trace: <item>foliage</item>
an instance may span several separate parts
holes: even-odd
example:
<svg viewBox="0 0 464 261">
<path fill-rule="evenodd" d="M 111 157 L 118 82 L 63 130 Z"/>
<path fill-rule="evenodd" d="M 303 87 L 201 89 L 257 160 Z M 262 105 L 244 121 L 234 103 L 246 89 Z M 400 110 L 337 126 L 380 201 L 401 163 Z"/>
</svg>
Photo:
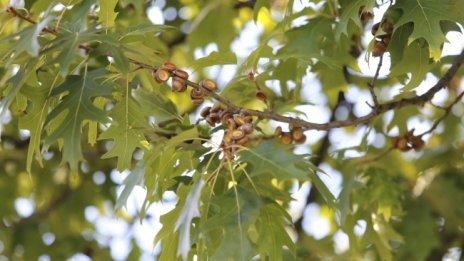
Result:
<svg viewBox="0 0 464 261">
<path fill-rule="evenodd" d="M 444 45 L 452 32 L 462 38 L 461 30 L 464 23 L 464 0 L 398 0 L 256 1 L 212 0 L 206 1 L 78 0 L 60 1 L 0 0 L 0 200 L 0 255 L 15 260 L 34 260 L 43 254 L 61 261 L 81 252 L 94 260 L 111 260 L 109 243 L 98 236 L 98 224 L 88 218 L 89 209 L 97 209 L 101 216 L 119 216 L 131 229 L 138 221 L 149 222 L 153 217 L 149 208 L 176 195 L 171 211 L 155 217 L 163 225 L 159 231 L 144 231 L 152 235 L 157 260 L 322 260 L 438 260 L 464 245 L 464 184 L 462 111 L 464 54 L 443 55 Z M 294 200 L 319 207 L 330 224 L 330 230 L 320 239 L 308 227 L 309 213 L 294 208 Z M 146 198 L 133 217 L 123 211 L 130 195 L 138 186 L 146 190 Z M 127 259 L 138 259 L 143 252 L 135 239 L 131 239 L 132 250 Z M 120 172 L 130 172 L 120 190 L 112 177 Z M 32 213 L 24 214 L 17 206 L 26 201 L 33 205 Z M 292 193 L 302 188 L 311 188 L 307 199 Z M 339 176 L 342 181 L 340 187 L 329 186 L 327 181 Z M 347 238 L 349 248 L 341 248 L 337 234 Z M 153 11 L 164 11 L 164 16 L 150 15 Z M 187 81 L 181 69 L 191 74 Z M 163 19 L 155 25 L 150 19 Z M 370 65 L 370 74 L 362 67 Z M 211 77 L 215 82 L 201 81 Z"/>
</svg>

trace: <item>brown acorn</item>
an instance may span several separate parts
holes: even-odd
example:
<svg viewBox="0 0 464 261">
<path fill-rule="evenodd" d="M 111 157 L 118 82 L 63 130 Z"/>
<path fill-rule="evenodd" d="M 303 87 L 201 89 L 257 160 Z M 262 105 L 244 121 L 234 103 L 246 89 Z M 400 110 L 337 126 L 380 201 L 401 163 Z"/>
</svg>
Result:
<svg viewBox="0 0 464 261">
<path fill-rule="evenodd" d="M 175 77 L 172 78 L 172 91 L 175 92 L 182 92 L 186 91 L 187 87 L 185 80 L 184 80 L 181 78 L 175 76 Z"/>
<path fill-rule="evenodd" d="M 224 121 L 223 122 L 224 125 L 229 129 L 236 129 L 237 127 L 237 126 L 235 122 L 232 118 L 229 118 Z"/>
<path fill-rule="evenodd" d="M 170 72 L 164 69 L 160 68 L 159 68 L 155 71 L 153 71 L 153 77 L 157 83 L 165 83 L 170 77 Z"/>
<path fill-rule="evenodd" d="M 244 125 L 246 123 L 244 119 L 238 114 L 234 114 L 233 117 L 234 120 L 238 126 Z"/>
<path fill-rule="evenodd" d="M 172 63 L 168 62 L 167 62 L 163 64 L 162 68 L 170 72 L 172 72 L 176 70 L 176 65 Z"/>
<path fill-rule="evenodd" d="M 203 90 L 204 89 L 198 88 L 193 88 L 190 93 L 190 97 L 193 99 L 196 99 L 203 98 L 205 94 Z"/>
<path fill-rule="evenodd" d="M 239 129 L 233 129 L 235 130 L 231 130 L 231 138 L 234 140 L 238 140 L 242 139 L 245 135 L 245 132 L 243 130 Z"/>
<path fill-rule="evenodd" d="M 260 100 L 265 102 L 267 100 L 267 96 L 262 90 L 258 90 L 256 93 L 256 98 Z"/>
<path fill-rule="evenodd" d="M 291 133 L 287 132 L 283 132 L 280 138 L 280 139 L 282 143 L 282 144 L 287 145 L 291 144 L 293 140 L 292 137 Z"/>
<path fill-rule="evenodd" d="M 391 36 L 389 35 L 385 35 L 381 37 L 382 42 L 386 45 L 384 46 L 388 46 L 391 39 Z"/>
<path fill-rule="evenodd" d="M 393 31 L 393 24 L 389 22 L 386 21 L 381 24 L 381 26 L 382 30 L 387 34 L 391 35 Z"/>
<path fill-rule="evenodd" d="M 373 25 L 371 31 L 372 35 L 373 35 L 375 36 L 380 26 L 380 23 L 377 23 Z"/>
<path fill-rule="evenodd" d="M 209 116 L 207 116 L 206 119 L 207 123 L 212 127 L 215 127 L 216 123 L 214 120 L 215 119 L 213 119 Z"/>
<path fill-rule="evenodd" d="M 197 106 L 203 103 L 204 102 L 204 98 L 195 98 L 197 99 L 192 99 L 192 103 Z"/>
<path fill-rule="evenodd" d="M 385 52 L 387 48 L 387 46 L 381 41 L 376 41 L 373 46 L 372 52 L 372 56 L 374 57 L 378 57 L 383 55 Z"/>
<path fill-rule="evenodd" d="M 223 141 L 226 143 L 230 143 L 232 140 L 231 133 L 232 132 L 228 130 L 228 131 L 225 132 L 223 137 Z"/>
<path fill-rule="evenodd" d="M 243 119 L 246 123 L 251 123 L 253 121 L 253 117 L 249 115 L 248 116 L 244 116 Z"/>
<path fill-rule="evenodd" d="M 217 103 L 216 104 L 215 103 L 211 109 L 211 112 L 213 112 L 217 113 L 221 111 L 222 111 L 223 108 L 222 108 L 221 104 Z"/>
<path fill-rule="evenodd" d="M 208 117 L 209 117 L 216 123 L 220 122 L 221 118 L 220 120 L 219 114 L 215 113 L 210 113 Z"/>
<path fill-rule="evenodd" d="M 394 137 L 391 139 L 391 143 L 394 148 L 398 148 L 398 144 L 400 139 L 400 137 Z"/>
<path fill-rule="evenodd" d="M 407 140 L 403 137 L 399 139 L 398 142 L 397 148 L 401 151 L 405 152 L 410 150 L 412 148 L 407 144 Z"/>
<path fill-rule="evenodd" d="M 244 138 L 238 140 L 236 143 L 236 144 L 244 146 L 248 143 L 249 139 L 249 138 L 245 136 L 246 137 L 242 137 Z"/>
<path fill-rule="evenodd" d="M 203 108 L 201 112 L 200 111 L 200 116 L 204 118 L 208 116 L 209 115 L 211 111 L 211 107 L 210 106 L 206 106 L 208 107 Z"/>
<path fill-rule="evenodd" d="M 415 151 L 419 151 L 422 150 L 425 144 L 425 142 L 420 138 L 422 137 L 414 136 L 410 141 L 410 142 L 412 146 Z"/>
<path fill-rule="evenodd" d="M 282 137 L 282 129 L 279 125 L 275 130 L 274 132 L 274 136 L 280 138 Z"/>
<path fill-rule="evenodd" d="M 238 128 L 244 131 L 246 135 L 247 134 L 251 134 L 253 131 L 253 125 L 250 123 L 246 123 L 242 125 Z"/>
<path fill-rule="evenodd" d="M 300 144 L 301 144 L 305 143 L 307 138 L 306 135 L 303 134 L 299 139 L 294 139 L 295 143 Z"/>
<path fill-rule="evenodd" d="M 199 85 L 203 88 L 204 88 L 212 92 L 214 92 L 215 91 L 217 87 L 215 82 L 209 79 L 205 79 L 205 80 L 200 81 Z"/>
<path fill-rule="evenodd" d="M 189 75 L 186 71 L 182 70 L 176 70 L 175 72 L 176 76 L 177 76 L 186 80 L 188 79 Z"/>
<path fill-rule="evenodd" d="M 304 133 L 303 129 L 300 127 L 296 127 L 292 129 L 291 132 L 293 140 L 300 140 L 305 136 Z"/>
</svg>

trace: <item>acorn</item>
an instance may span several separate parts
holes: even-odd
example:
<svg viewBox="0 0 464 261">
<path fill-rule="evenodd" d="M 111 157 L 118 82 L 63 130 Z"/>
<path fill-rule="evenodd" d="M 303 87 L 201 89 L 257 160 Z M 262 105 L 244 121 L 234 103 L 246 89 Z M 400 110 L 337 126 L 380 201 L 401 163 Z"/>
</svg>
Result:
<svg viewBox="0 0 464 261">
<path fill-rule="evenodd" d="M 222 108 L 221 104 L 217 103 L 216 104 L 215 103 L 211 109 L 211 112 L 213 112 L 217 113 L 223 110 L 223 108 Z"/>
<path fill-rule="evenodd" d="M 199 88 L 193 88 L 190 93 L 190 97 L 193 99 L 199 99 L 204 97 L 204 93 L 203 89 Z"/>
<path fill-rule="evenodd" d="M 205 79 L 205 80 L 200 81 L 199 85 L 203 88 L 204 88 L 212 92 L 214 92 L 215 91 L 217 87 L 215 82 L 209 79 Z"/>
<path fill-rule="evenodd" d="M 266 101 L 267 100 L 267 96 L 262 90 L 258 90 L 256 93 L 256 98 L 262 101 Z"/>
<path fill-rule="evenodd" d="M 245 132 L 243 130 L 239 129 L 235 129 L 231 131 L 231 138 L 234 140 L 239 140 L 243 138 L 244 136 L 245 138 Z"/>
<path fill-rule="evenodd" d="M 251 134 L 253 131 L 253 125 L 250 123 L 246 123 L 242 125 L 238 128 L 242 130 L 247 134 Z"/>
<path fill-rule="evenodd" d="M 274 132 L 274 136 L 280 138 L 282 137 L 282 129 L 279 125 L 275 130 Z"/>
<path fill-rule="evenodd" d="M 236 123 L 236 124 L 240 126 L 245 124 L 246 123 L 244 119 L 238 114 L 235 114 L 234 113 L 233 118 Z"/>
<path fill-rule="evenodd" d="M 176 70 L 176 65 L 172 63 L 168 62 L 167 62 L 163 64 L 162 68 L 170 72 L 172 72 Z"/>
<path fill-rule="evenodd" d="M 409 147 L 407 143 L 407 139 L 406 139 L 403 137 L 398 140 L 397 148 L 401 151 L 405 152 L 410 150 L 412 148 L 410 147 Z"/>
<path fill-rule="evenodd" d="M 185 80 L 184 80 L 181 78 L 177 77 L 173 77 L 172 82 L 172 91 L 175 92 L 182 92 L 186 91 L 187 87 Z"/>
<path fill-rule="evenodd" d="M 300 140 L 305 136 L 304 133 L 303 129 L 300 127 L 294 127 L 291 131 L 292 136 L 293 140 Z"/>
<path fill-rule="evenodd" d="M 220 120 L 219 114 L 215 113 L 210 113 L 208 117 L 210 118 L 216 123 L 220 122 L 221 118 Z"/>
<path fill-rule="evenodd" d="M 187 80 L 189 76 L 189 75 L 186 71 L 182 70 L 175 70 L 175 72 L 176 76 L 185 79 L 183 80 Z"/>
<path fill-rule="evenodd" d="M 422 137 L 415 136 L 411 139 L 410 140 L 410 144 L 411 142 L 412 147 L 415 151 L 419 151 L 422 150 L 425 144 L 425 142 L 420 138 Z"/>
<path fill-rule="evenodd" d="M 377 23 L 373 25 L 371 30 L 371 34 L 375 36 L 380 26 L 380 23 Z"/>
<path fill-rule="evenodd" d="M 226 119 L 223 123 L 228 129 L 236 129 L 237 127 L 236 123 L 235 122 L 232 118 L 230 118 Z"/>
<path fill-rule="evenodd" d="M 208 107 L 203 108 L 201 112 L 200 111 L 200 116 L 204 118 L 208 116 L 209 115 L 211 111 L 211 107 L 210 106 L 206 106 Z"/>
<path fill-rule="evenodd" d="M 196 99 L 192 99 L 192 103 L 197 106 L 203 103 L 204 102 L 204 98 L 194 98 Z"/>
<path fill-rule="evenodd" d="M 382 23 L 381 26 L 382 29 L 386 34 L 391 35 L 393 31 L 393 24 L 389 22 L 386 21 Z"/>
<path fill-rule="evenodd" d="M 282 143 L 282 144 L 287 145 L 291 144 L 293 140 L 292 137 L 291 133 L 287 132 L 283 132 L 280 138 L 280 139 Z"/>
<path fill-rule="evenodd" d="M 244 116 L 243 119 L 245 122 L 246 123 L 251 123 L 253 121 L 253 117 L 250 115 L 246 116 Z"/>
<path fill-rule="evenodd" d="M 391 143 L 394 148 L 398 148 L 398 144 L 400 139 L 400 137 L 396 137 L 398 136 L 394 137 L 391 139 Z"/>
<path fill-rule="evenodd" d="M 170 77 L 170 72 L 164 69 L 160 68 L 159 68 L 155 71 L 153 71 L 153 77 L 157 83 L 165 83 Z"/>
<path fill-rule="evenodd" d="M 232 140 L 231 133 L 230 131 L 227 131 L 224 133 L 223 140 L 225 143 L 230 143 Z"/>
<path fill-rule="evenodd" d="M 245 137 L 242 138 L 237 141 L 236 144 L 241 145 L 243 146 L 247 144 L 249 140 L 249 138 L 245 136 Z"/>
<path fill-rule="evenodd" d="M 386 45 L 384 46 L 388 46 L 391 39 L 391 36 L 389 35 L 385 35 L 381 37 L 382 42 Z"/>
<path fill-rule="evenodd" d="M 387 48 L 387 47 L 384 42 L 380 41 L 376 41 L 373 46 L 372 53 L 373 57 L 377 57 L 382 56 L 385 52 Z"/>
<path fill-rule="evenodd" d="M 305 143 L 307 138 L 306 135 L 303 134 L 299 139 L 294 139 L 295 143 L 300 144 L 301 144 Z"/>
<path fill-rule="evenodd" d="M 205 118 L 207 119 L 206 120 L 208 124 L 212 127 L 215 127 L 216 123 L 214 120 L 215 119 L 213 119 L 209 116 Z"/>
</svg>

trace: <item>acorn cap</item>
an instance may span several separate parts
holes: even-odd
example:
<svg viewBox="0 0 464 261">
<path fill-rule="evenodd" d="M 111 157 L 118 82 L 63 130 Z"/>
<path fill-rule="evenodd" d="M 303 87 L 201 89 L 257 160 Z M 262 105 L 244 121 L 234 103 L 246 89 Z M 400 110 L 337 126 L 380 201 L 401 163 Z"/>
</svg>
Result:
<svg viewBox="0 0 464 261">
<path fill-rule="evenodd" d="M 215 91 L 217 87 L 215 82 L 209 79 L 205 79 L 205 80 L 200 81 L 199 85 L 203 88 L 204 88 L 212 92 L 214 92 Z"/>
<path fill-rule="evenodd" d="M 172 80 L 172 91 L 175 92 L 182 92 L 186 91 L 187 87 L 185 80 L 181 78 L 177 77 L 173 77 Z"/>
<path fill-rule="evenodd" d="M 157 83 L 165 83 L 170 77 L 170 72 L 164 69 L 160 68 L 155 71 L 153 71 L 153 77 Z"/>
</svg>

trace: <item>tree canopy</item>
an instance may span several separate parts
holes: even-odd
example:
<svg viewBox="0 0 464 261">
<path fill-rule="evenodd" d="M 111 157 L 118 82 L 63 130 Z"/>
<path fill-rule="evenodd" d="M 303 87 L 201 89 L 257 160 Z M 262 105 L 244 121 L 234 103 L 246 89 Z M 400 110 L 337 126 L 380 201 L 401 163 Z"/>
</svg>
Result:
<svg viewBox="0 0 464 261">
<path fill-rule="evenodd" d="M 159 260 L 439 260 L 459 260 L 464 246 L 464 121 L 463 48 L 464 0 L 271 0 L 182 0 L 178 1 L 112 0 L 0 0 L 0 260 L 64 260 L 79 254 L 94 260 L 124 259 L 135 260 L 145 256 L 140 239 L 132 235 L 134 226 L 152 221 L 159 225 L 157 230 L 143 230 L 153 239 L 149 244 L 154 250 L 148 258 Z M 127 256 L 115 256 L 111 237 L 101 234 L 94 215 L 125 223 L 131 247 Z M 125 210 L 132 192 L 142 188 L 146 197 L 131 215 Z M 318 219 L 327 223 L 326 231 L 316 225 Z M 168 210 L 162 210 L 161 204 L 171 205 Z"/>
</svg>

